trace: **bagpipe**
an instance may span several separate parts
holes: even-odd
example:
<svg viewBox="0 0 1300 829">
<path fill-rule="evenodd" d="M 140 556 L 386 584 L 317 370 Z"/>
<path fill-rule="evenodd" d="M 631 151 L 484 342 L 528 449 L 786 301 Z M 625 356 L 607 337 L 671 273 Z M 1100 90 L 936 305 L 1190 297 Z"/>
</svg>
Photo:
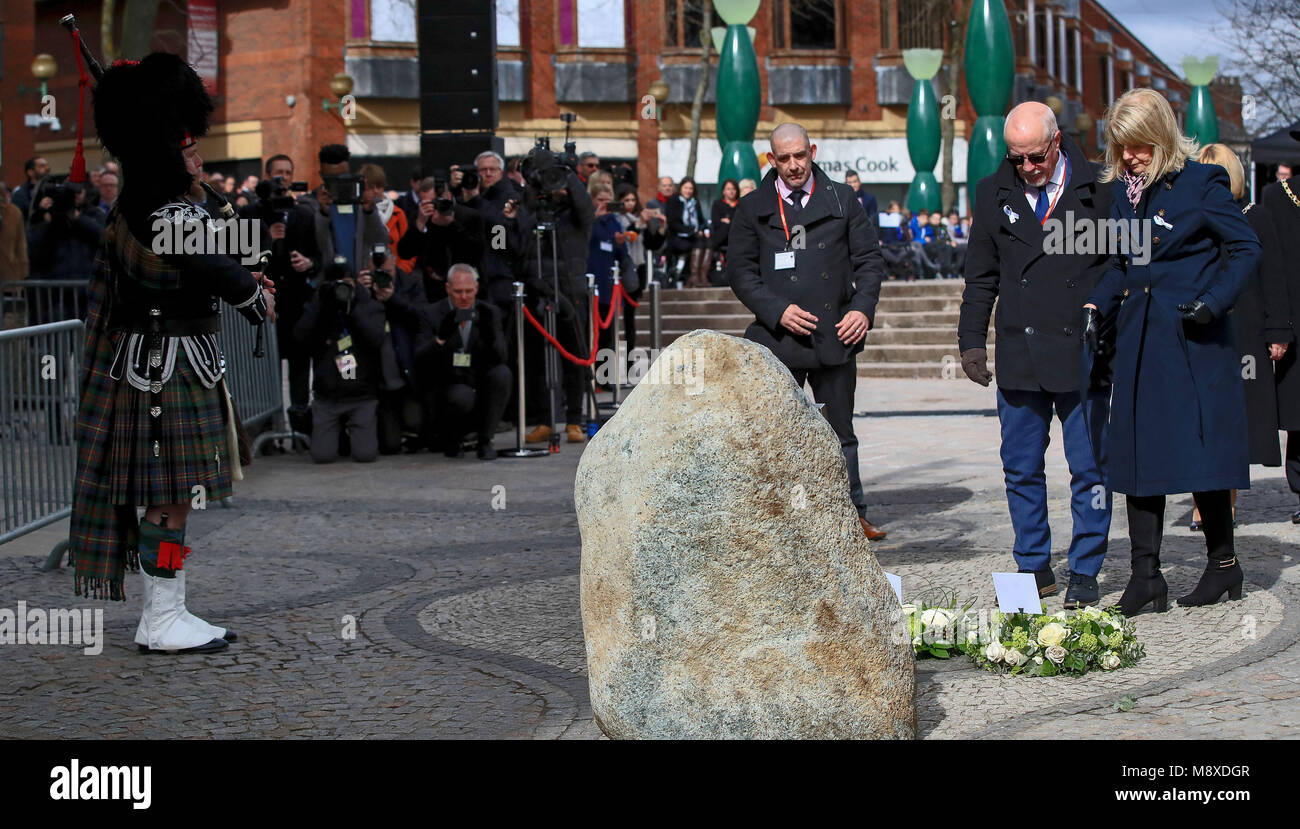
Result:
<svg viewBox="0 0 1300 829">
<path fill-rule="evenodd" d="M 79 80 L 79 100 L 77 141 L 68 181 L 83 184 L 86 180 L 82 127 L 85 90 L 92 79 L 97 83 L 102 79 L 105 69 L 82 38 L 74 14 L 68 14 L 59 19 L 59 25 L 69 32 L 77 49 Z M 217 207 L 222 219 L 228 220 L 236 218 L 234 208 L 224 196 L 200 177 L 198 183 L 209 198 Z M 263 357 L 265 320 L 258 326 L 253 353 L 254 357 Z M 259 285 L 264 285 L 264 271 L 269 259 L 269 250 L 260 256 L 258 279 Z"/>
</svg>

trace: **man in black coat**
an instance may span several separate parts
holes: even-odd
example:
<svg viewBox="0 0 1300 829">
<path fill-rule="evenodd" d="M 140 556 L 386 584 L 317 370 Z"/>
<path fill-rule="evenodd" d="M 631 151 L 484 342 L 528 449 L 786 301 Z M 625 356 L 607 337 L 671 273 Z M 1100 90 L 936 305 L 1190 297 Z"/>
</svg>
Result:
<svg viewBox="0 0 1300 829">
<path fill-rule="evenodd" d="M 856 379 L 856 356 L 861 350 L 875 313 L 884 267 L 873 222 L 848 186 L 833 182 L 814 162 L 816 151 L 802 126 L 786 122 L 771 133 L 770 170 L 757 189 L 740 200 L 731 225 L 726 276 L 735 294 L 757 317 L 744 336 L 769 348 L 791 371 L 798 386 L 810 381 L 816 400 L 825 404 L 824 413 L 840 440 L 848 470 L 851 497 L 867 537 L 875 541 L 887 535 L 867 520 L 852 417 Z"/>
<path fill-rule="evenodd" d="M 1096 580 L 1106 552 L 1112 500 L 1104 479 L 1105 425 L 1111 388 L 1103 366 L 1095 367 L 1082 406 L 1079 310 L 1106 270 L 1110 258 L 1105 253 L 1064 253 L 1074 248 L 1059 243 L 1082 223 L 1110 218 L 1110 188 L 1096 185 L 1094 170 L 1076 145 L 1059 131 L 1053 112 L 1042 103 L 1028 102 L 1011 109 L 1004 130 L 1008 156 L 995 173 L 979 181 L 965 268 L 965 281 L 958 334 L 963 369 L 973 382 L 989 385 L 986 342 L 991 312 L 997 300 L 997 395 L 1008 503 L 1015 536 L 1014 556 L 1021 572 L 1034 572 L 1042 597 L 1058 591 L 1052 570 L 1044 460 L 1053 410 L 1062 422 L 1064 450 L 1071 470 L 1073 536 L 1069 551 L 1070 579 L 1065 608 L 1095 604 L 1100 598 Z M 1089 437 L 1089 422 L 1099 434 Z"/>
<path fill-rule="evenodd" d="M 442 437 L 449 457 L 461 457 L 460 439 L 471 428 L 477 433 L 477 454 L 480 459 L 493 461 L 497 456 L 492 442 L 509 398 L 512 374 L 507 363 L 507 349 L 502 326 L 502 314 L 492 303 L 477 301 L 478 275 L 474 268 L 459 262 L 452 266 L 448 282 L 448 297 L 433 306 L 435 338 L 423 344 L 417 355 L 418 364 L 438 390 Z"/>
</svg>

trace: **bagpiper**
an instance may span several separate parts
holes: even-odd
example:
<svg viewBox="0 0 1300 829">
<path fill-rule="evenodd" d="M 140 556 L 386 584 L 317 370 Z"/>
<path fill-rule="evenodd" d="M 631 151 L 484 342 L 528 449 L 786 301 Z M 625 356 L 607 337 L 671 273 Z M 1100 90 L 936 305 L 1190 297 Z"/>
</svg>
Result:
<svg viewBox="0 0 1300 829">
<path fill-rule="evenodd" d="M 177 55 L 155 52 L 138 61 L 117 61 L 101 73 L 93 97 L 94 120 L 101 145 L 121 163 L 124 185 L 110 216 L 92 280 L 76 429 L 78 459 L 70 537 L 76 595 L 124 601 L 125 571 L 140 571 L 143 607 L 135 638 L 141 652 L 210 652 L 225 649 L 237 634 L 191 615 L 186 608 L 185 528 L 195 494 L 202 493 L 209 500 L 228 497 L 239 474 L 238 423 L 224 383 L 224 359 L 216 342 L 221 323 L 219 300 L 223 299 L 255 326 L 275 317 L 271 287 L 225 253 L 156 253 L 155 239 L 174 221 L 205 225 L 213 219 L 204 208 L 198 139 L 206 133 L 213 104 L 198 74 Z"/>
</svg>

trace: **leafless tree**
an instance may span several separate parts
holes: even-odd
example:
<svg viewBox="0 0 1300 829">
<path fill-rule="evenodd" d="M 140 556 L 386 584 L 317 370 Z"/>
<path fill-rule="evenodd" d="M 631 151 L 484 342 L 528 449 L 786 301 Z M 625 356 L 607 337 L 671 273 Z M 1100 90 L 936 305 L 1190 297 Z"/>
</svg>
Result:
<svg viewBox="0 0 1300 829">
<path fill-rule="evenodd" d="M 1253 96 L 1256 107 L 1255 117 L 1244 124 L 1248 134 L 1255 138 L 1292 123 L 1300 116 L 1300 50 L 1295 45 L 1300 42 L 1300 18 L 1295 0 L 1221 0 L 1217 7 L 1224 20 L 1220 36 L 1229 48 L 1226 60 L 1240 76 L 1244 94 Z"/>
<path fill-rule="evenodd" d="M 695 168 L 697 157 L 697 150 L 700 134 L 704 100 L 711 72 L 712 22 L 712 2 L 705 0 L 701 3 L 703 18 L 700 30 L 701 52 L 700 72 L 693 100 L 690 119 L 689 149 L 686 166 L 686 176 L 693 178 L 695 174 Z"/>
</svg>

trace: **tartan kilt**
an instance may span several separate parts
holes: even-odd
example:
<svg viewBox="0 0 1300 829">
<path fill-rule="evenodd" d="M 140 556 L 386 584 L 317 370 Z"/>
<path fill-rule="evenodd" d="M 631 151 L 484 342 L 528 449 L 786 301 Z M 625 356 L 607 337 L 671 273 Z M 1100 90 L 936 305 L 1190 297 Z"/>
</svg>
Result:
<svg viewBox="0 0 1300 829">
<path fill-rule="evenodd" d="M 154 458 L 150 411 L 153 396 L 130 385 L 124 378 L 116 383 L 113 399 L 110 487 L 111 503 L 119 505 L 150 505 L 192 502 L 195 485 L 202 485 L 205 500 L 227 498 L 233 493 L 226 432 L 222 382 L 210 389 L 203 386 L 182 349 L 171 377 L 162 385 L 158 428 L 159 456 Z"/>
</svg>

